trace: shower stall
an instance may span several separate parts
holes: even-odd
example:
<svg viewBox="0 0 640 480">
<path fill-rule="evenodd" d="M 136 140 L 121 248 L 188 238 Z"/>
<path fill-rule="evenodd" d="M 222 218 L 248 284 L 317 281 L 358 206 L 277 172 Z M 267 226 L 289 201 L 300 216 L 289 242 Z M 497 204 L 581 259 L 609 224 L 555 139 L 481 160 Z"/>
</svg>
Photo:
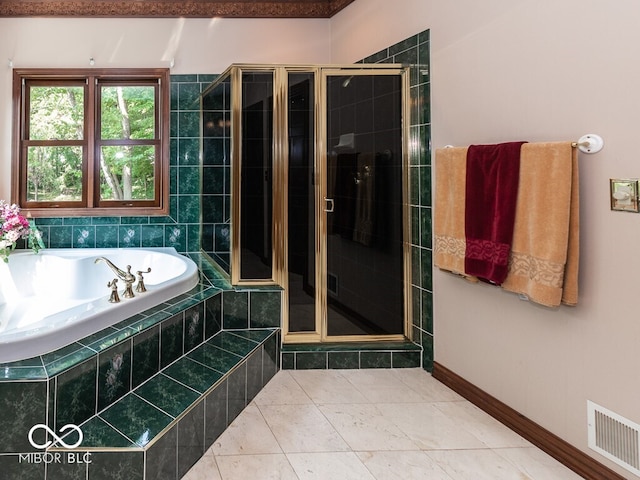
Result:
<svg viewBox="0 0 640 480">
<path fill-rule="evenodd" d="M 347 66 L 233 65 L 204 91 L 201 98 L 202 119 L 203 201 L 202 250 L 224 269 L 235 287 L 279 284 L 283 289 L 283 338 L 286 343 L 337 342 L 372 340 L 403 340 L 411 336 L 409 221 L 408 188 L 409 69 L 397 64 L 356 64 Z M 225 223 L 212 225 L 207 216 L 211 210 L 224 209 Z"/>
</svg>

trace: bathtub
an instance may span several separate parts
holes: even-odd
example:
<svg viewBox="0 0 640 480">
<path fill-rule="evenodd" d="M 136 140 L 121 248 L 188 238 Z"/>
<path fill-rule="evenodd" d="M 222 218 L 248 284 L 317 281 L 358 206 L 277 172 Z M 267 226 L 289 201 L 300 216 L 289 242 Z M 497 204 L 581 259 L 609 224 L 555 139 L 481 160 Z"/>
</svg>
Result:
<svg viewBox="0 0 640 480">
<path fill-rule="evenodd" d="M 0 364 L 29 358 L 56 350 L 190 290 L 199 283 L 199 272 L 194 262 L 188 258 L 178 254 L 174 248 L 145 248 L 141 249 L 46 249 L 37 254 L 28 251 L 11 254 L 9 263 L 0 262 Z M 124 284 L 122 280 L 117 281 L 120 303 L 110 303 L 111 288 L 106 285 L 117 276 L 105 262 L 94 263 L 97 257 L 105 257 L 122 270 L 131 265 L 131 272 L 151 270 L 143 275 L 147 292 L 135 293 L 135 298 L 123 298 Z"/>
</svg>

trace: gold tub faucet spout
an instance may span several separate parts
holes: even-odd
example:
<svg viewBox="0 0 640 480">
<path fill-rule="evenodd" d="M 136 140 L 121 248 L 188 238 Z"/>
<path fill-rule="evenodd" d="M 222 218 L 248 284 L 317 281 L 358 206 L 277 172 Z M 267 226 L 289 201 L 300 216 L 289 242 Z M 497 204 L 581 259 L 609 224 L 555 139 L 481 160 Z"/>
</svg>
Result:
<svg viewBox="0 0 640 480">
<path fill-rule="evenodd" d="M 136 279 L 134 275 L 131 272 L 131 266 L 129 265 L 126 266 L 127 271 L 126 272 L 114 265 L 110 260 L 105 257 L 99 257 L 95 259 L 94 263 L 97 263 L 103 260 L 116 275 L 120 279 L 125 283 L 125 290 L 123 296 L 126 298 L 132 298 L 135 296 L 133 292 L 132 286 Z"/>
</svg>

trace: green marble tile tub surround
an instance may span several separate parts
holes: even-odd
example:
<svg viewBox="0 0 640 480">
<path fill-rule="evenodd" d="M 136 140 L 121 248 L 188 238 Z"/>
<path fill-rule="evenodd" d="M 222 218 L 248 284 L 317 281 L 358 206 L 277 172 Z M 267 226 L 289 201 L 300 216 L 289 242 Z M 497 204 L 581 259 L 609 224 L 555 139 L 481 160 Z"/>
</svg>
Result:
<svg viewBox="0 0 640 480">
<path fill-rule="evenodd" d="M 17 455 L 0 455 L 0 471 L 2 472 L 3 478 L 14 480 L 39 480 L 45 478 L 45 469 L 46 465 L 43 463 L 20 463 L 19 456 Z"/>
<path fill-rule="evenodd" d="M 282 293 L 279 291 L 251 291 L 249 304 L 250 308 L 250 328 L 279 328 L 281 321 L 281 311 Z"/>
<path fill-rule="evenodd" d="M 172 418 L 168 415 L 131 392 L 119 401 L 100 413 L 100 417 L 140 447 L 145 447 L 154 437 L 165 429 L 171 423 Z"/>
<path fill-rule="evenodd" d="M 232 331 L 228 332 L 236 336 L 237 336 L 251 340 L 257 343 L 261 343 L 265 340 L 272 335 L 273 329 L 259 329 L 251 330 L 242 330 Z M 272 328 L 278 328 L 277 326 Z"/>
<path fill-rule="evenodd" d="M 187 352 L 191 350 L 204 341 L 204 331 L 205 321 L 204 304 L 200 303 L 195 306 L 190 308 L 184 312 L 184 351 Z"/>
<path fill-rule="evenodd" d="M 160 478 L 181 478 L 197 461 L 231 422 L 246 406 L 276 372 L 267 366 L 279 353 L 277 340 L 279 335 L 277 330 L 244 332 L 239 335 L 233 334 L 236 338 L 253 343 L 254 347 L 248 356 L 238 357 L 238 362 L 224 377 L 220 376 L 206 387 L 206 393 L 199 393 L 184 384 L 184 378 L 179 382 L 172 378 L 170 372 L 183 363 L 192 361 L 185 357 L 176 362 L 82 425 L 87 434 L 79 450 L 88 450 L 92 455 L 92 462 L 89 466 L 89 473 L 95 460 L 111 454 L 105 448 L 117 448 L 122 455 L 118 462 L 125 464 L 131 460 L 136 476 L 138 456 L 144 449 L 144 476 L 135 478 L 155 479 Z M 90 472 L 88 478 L 109 478 L 100 476 L 93 477 Z M 227 332 L 222 332 L 217 335 L 224 337 Z M 274 352 L 266 352 L 273 347 Z M 192 372 L 192 367 L 184 370 Z"/>
<path fill-rule="evenodd" d="M 0 371 L 0 382 L 6 381 L 35 380 L 45 378 L 47 375 L 44 367 L 12 367 Z"/>
<path fill-rule="evenodd" d="M 163 373 L 173 379 L 180 382 L 194 390 L 200 393 L 204 393 L 214 385 L 222 378 L 223 374 L 220 372 L 186 357 L 184 357 L 179 360 L 164 370 Z"/>
<path fill-rule="evenodd" d="M 131 336 L 131 331 L 127 329 L 120 329 L 113 327 L 108 327 L 104 329 L 80 340 L 77 342 L 96 352 L 100 352 L 111 347 L 121 341 L 125 340 Z"/>
<path fill-rule="evenodd" d="M 0 381 L 0 427 L 6 435 L 3 444 L 8 449 L 0 453 L 24 452 L 32 450 L 26 437 L 30 428 L 37 423 L 47 423 L 54 429 L 69 422 L 80 424 L 105 407 L 109 407 L 109 393 L 113 400 L 141 385 L 161 368 L 160 360 L 161 330 L 165 333 L 164 339 L 180 338 L 185 344 L 168 343 L 183 353 L 193 348 L 193 342 L 210 338 L 221 330 L 222 295 L 219 289 L 209 286 L 200 286 L 181 299 L 171 300 L 148 312 L 137 315 L 103 331 L 49 354 L 15 363 L 2 365 L 3 377 Z M 232 412 L 246 400 L 237 398 L 248 389 L 251 395 L 258 391 L 257 383 L 276 374 L 279 354 L 279 335 L 261 331 L 231 336 L 236 342 L 223 342 L 227 348 L 244 353 L 266 339 L 264 351 L 260 351 L 263 360 L 262 377 L 254 371 L 254 356 L 251 365 L 251 375 L 242 374 L 243 384 L 232 397 Z M 209 361 L 217 370 L 195 362 L 185 357 L 171 365 L 165 372 L 167 377 L 186 385 L 198 393 L 204 394 L 221 381 L 224 372 L 228 371 L 243 357 L 213 346 L 206 347 L 222 351 L 222 362 L 214 360 Z M 166 311 L 178 306 L 186 306 L 182 313 L 172 315 Z M 225 284 L 214 268 L 211 277 L 214 283 Z M 243 291 L 240 297 L 249 302 L 249 292 Z M 113 344 L 114 338 L 119 338 L 121 342 Z M 172 335 L 173 329 L 183 334 Z M 137 358 L 140 368 L 133 365 Z M 169 327 L 162 329 L 165 321 Z"/>
<path fill-rule="evenodd" d="M 256 348 L 257 344 L 256 342 L 243 336 L 236 335 L 231 331 L 222 331 L 222 332 L 206 342 L 207 345 L 212 345 L 218 347 L 223 350 L 230 352 L 242 357 L 247 355 Z"/>
<path fill-rule="evenodd" d="M 67 371 L 55 377 L 53 384 L 55 389 L 56 401 L 54 431 L 67 424 L 73 424 L 78 425 L 96 413 L 96 405 L 97 387 L 96 383 L 97 365 L 97 357 L 92 357 Z"/>
<path fill-rule="evenodd" d="M 115 452 L 102 452 L 98 454 L 93 454 L 91 458 L 92 462 L 88 468 L 88 478 L 92 480 L 108 480 L 115 479 L 138 480 L 144 480 L 144 451 L 134 452 L 127 450 Z"/>
<path fill-rule="evenodd" d="M 136 389 L 135 394 L 146 400 L 174 418 L 176 418 L 199 398 L 199 394 L 195 391 L 179 383 L 175 380 L 163 374 L 154 377 L 143 385 Z"/>
<path fill-rule="evenodd" d="M 246 373 L 247 377 L 246 386 L 246 400 L 247 404 L 251 402 L 264 386 L 264 355 L 262 349 L 260 349 L 251 354 L 246 361 Z"/>
<path fill-rule="evenodd" d="M 160 367 L 160 328 L 158 324 L 134 337 L 133 340 L 133 357 L 136 363 L 136 367 L 132 369 L 132 388 L 136 387 L 159 371 Z"/>
<path fill-rule="evenodd" d="M 177 439 L 178 430 L 177 426 L 173 426 L 170 430 L 164 433 L 146 452 L 146 465 L 145 478 L 150 479 L 172 479 L 177 478 L 177 453 L 178 437 Z"/>
<path fill-rule="evenodd" d="M 205 445 L 205 402 L 203 400 L 179 421 L 177 428 L 178 432 L 177 468 L 178 478 L 182 478 L 188 471 L 204 454 L 206 450 Z"/>
<path fill-rule="evenodd" d="M 265 384 L 267 380 L 277 373 L 280 368 L 280 356 L 281 334 L 279 329 L 276 334 L 267 339 L 264 343 L 263 358 L 264 362 L 263 365 L 263 380 Z"/>
<path fill-rule="evenodd" d="M 34 425 L 47 422 L 47 382 L 43 381 L 36 382 L 8 382 L 0 383 L 0 430 L 2 434 L 2 453 L 13 453 L 34 451 L 28 440 L 29 429 Z M 44 433 L 41 429 L 34 433 L 34 440 L 39 443 L 44 443 Z"/>
<path fill-rule="evenodd" d="M 224 431 L 230 423 L 227 412 L 227 408 L 221 408 L 221 406 L 226 406 L 228 402 L 228 395 L 227 380 L 225 379 L 212 390 L 205 398 L 205 449 L 208 449 L 214 442 Z"/>
<path fill-rule="evenodd" d="M 228 294 L 224 291 L 223 296 L 223 329 L 245 329 L 249 327 L 249 323 L 248 292 L 233 292 L 233 294 Z"/>
<path fill-rule="evenodd" d="M 128 341 L 120 343 L 98 354 L 98 375 L 97 379 L 98 391 L 98 400 L 97 411 L 102 410 L 126 394 L 131 390 L 131 374 L 134 367 L 132 360 L 132 342 L 130 338 Z"/>
<path fill-rule="evenodd" d="M 184 321 L 183 314 L 177 314 L 162 323 L 160 331 L 160 353 L 161 367 L 165 367 L 179 358 L 183 355 Z"/>
<path fill-rule="evenodd" d="M 213 369 L 223 374 L 225 374 L 231 370 L 238 363 L 238 359 L 242 357 L 235 354 L 224 350 L 215 346 L 211 345 L 205 343 L 187 355 L 186 357 Z"/>
<path fill-rule="evenodd" d="M 110 447 L 123 448 L 139 448 L 136 444 L 117 431 L 110 425 L 105 422 L 102 418 L 95 416 L 82 424 L 83 440 L 79 448 L 82 449 L 86 448 L 89 449 Z"/>
<path fill-rule="evenodd" d="M 228 400 L 227 405 L 228 421 L 231 422 L 236 418 L 247 405 L 247 397 L 246 390 L 247 380 L 246 363 L 244 363 L 230 373 L 227 381 L 228 391 Z"/>
<path fill-rule="evenodd" d="M 54 463 L 47 465 L 47 473 L 48 477 L 62 480 L 84 480 L 86 477 L 88 468 L 88 464 L 84 463 Z"/>
</svg>

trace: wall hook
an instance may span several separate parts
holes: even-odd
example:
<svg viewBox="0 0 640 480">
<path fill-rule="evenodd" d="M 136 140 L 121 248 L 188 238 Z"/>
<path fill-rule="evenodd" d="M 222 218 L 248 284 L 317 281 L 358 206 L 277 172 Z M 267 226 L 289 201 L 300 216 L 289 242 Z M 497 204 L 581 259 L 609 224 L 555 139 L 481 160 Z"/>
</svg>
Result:
<svg viewBox="0 0 640 480">
<path fill-rule="evenodd" d="M 581 152 L 586 153 L 596 153 L 602 150 L 604 142 L 601 136 L 594 134 L 587 134 L 582 136 L 574 146 L 578 148 Z"/>
</svg>

